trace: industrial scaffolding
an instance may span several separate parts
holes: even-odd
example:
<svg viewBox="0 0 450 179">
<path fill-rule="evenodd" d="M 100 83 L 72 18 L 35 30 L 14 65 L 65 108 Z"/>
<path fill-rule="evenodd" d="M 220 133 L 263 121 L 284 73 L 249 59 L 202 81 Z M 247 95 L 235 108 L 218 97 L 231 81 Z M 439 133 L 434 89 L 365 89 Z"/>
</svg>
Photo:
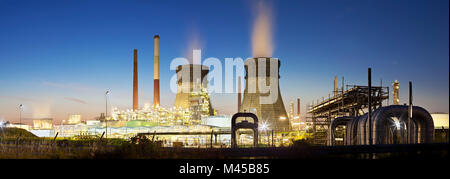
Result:
<svg viewBox="0 0 450 179">
<path fill-rule="evenodd" d="M 309 116 L 306 121 L 312 124 L 312 130 L 314 138 L 314 144 L 322 145 L 326 145 L 329 126 L 332 120 L 338 117 L 347 116 L 359 116 L 363 114 L 368 110 L 369 102 L 369 86 L 350 85 L 346 85 L 346 91 L 343 87 L 339 90 L 335 89 L 332 96 L 329 94 L 328 98 L 324 98 L 320 101 L 318 100 L 309 105 L 308 110 Z M 389 101 L 389 87 L 377 86 L 372 86 L 372 110 L 376 109 L 382 106 L 384 100 Z"/>
</svg>

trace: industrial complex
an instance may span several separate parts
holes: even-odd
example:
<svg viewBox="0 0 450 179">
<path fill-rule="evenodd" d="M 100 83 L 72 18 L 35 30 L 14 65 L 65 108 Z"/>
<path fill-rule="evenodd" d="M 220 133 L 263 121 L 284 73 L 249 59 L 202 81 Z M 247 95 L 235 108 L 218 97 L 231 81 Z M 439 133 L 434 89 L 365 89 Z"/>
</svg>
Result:
<svg viewBox="0 0 450 179">
<path fill-rule="evenodd" d="M 160 64 L 166 64 L 170 60 L 160 58 L 160 42 L 166 42 L 164 34 L 153 34 L 163 32 L 156 28 L 151 37 L 147 32 L 144 44 L 153 44 L 153 83 L 146 81 L 139 81 L 139 76 L 150 70 L 138 54 L 139 45 L 134 42 L 121 52 L 120 65 L 129 64 L 125 71 L 126 79 L 114 85 L 130 87 L 125 89 L 131 95 L 123 97 L 119 108 L 110 105 L 110 90 L 94 93 L 104 95 L 96 99 L 95 107 L 102 106 L 91 111 L 90 115 L 100 116 L 88 119 L 77 113 L 83 109 L 76 109 L 63 120 L 56 122 L 51 118 L 34 117 L 29 119 L 34 124 L 30 125 L 22 123 L 23 105 L 19 107 L 19 123 L 1 122 L 0 127 L 22 128 L 39 137 L 51 139 L 91 139 L 97 141 L 115 139 L 126 141 L 135 141 L 135 139 L 150 140 L 162 147 L 191 148 L 272 148 L 303 145 L 332 147 L 339 146 L 387 145 L 447 143 L 449 130 L 448 113 L 432 113 L 425 107 L 413 100 L 413 81 L 409 75 L 401 79 L 392 76 L 384 77 L 387 83 L 372 84 L 372 67 L 367 66 L 368 74 L 356 74 L 368 79 L 357 84 L 344 82 L 344 76 L 340 82 L 338 76 L 334 76 L 333 89 L 325 89 L 330 94 L 300 94 L 296 86 L 291 88 L 291 96 L 283 96 L 281 81 L 287 78 L 280 76 L 280 72 L 290 67 L 295 59 L 283 59 L 283 54 L 273 54 L 271 13 L 267 9 L 258 6 L 251 34 L 252 54 L 244 60 L 240 57 L 232 58 L 233 67 L 224 71 L 232 74 L 231 80 L 225 79 L 225 88 L 238 89 L 231 92 L 233 104 L 225 107 L 230 108 L 238 107 L 223 115 L 217 111 L 226 105 L 215 104 L 214 91 L 209 88 L 217 84 L 222 85 L 222 81 L 215 78 L 215 74 L 222 74 L 222 70 L 218 71 L 214 64 L 204 62 L 212 58 L 222 65 L 218 58 L 212 57 L 201 61 L 201 48 L 193 47 L 193 59 L 175 58 L 171 62 L 181 59 L 187 62 L 182 64 L 169 63 L 173 77 L 166 81 L 167 73 L 160 73 Z M 167 96 L 162 95 L 160 87 L 170 83 L 171 92 L 176 93 L 173 103 L 162 105 L 161 101 L 167 102 Z M 153 95 L 139 89 L 148 84 L 153 88 Z M 408 90 L 407 99 L 400 99 L 400 88 Z M 337 70 L 330 67 L 329 72 L 330 83 Z M 142 101 L 151 98 L 154 103 L 143 105 Z M 353 67 L 341 71 L 355 71 Z M 167 35 L 167 39 L 180 39 Z M 130 101 L 124 108 L 123 101 Z M 161 46 L 161 52 L 165 52 L 165 46 Z M 297 74 L 291 74 L 291 78 L 297 78 Z M 65 88 L 67 85 L 53 85 Z M 315 95 L 325 95 L 316 99 Z M 300 113 L 302 108 L 306 113 Z"/>
<path fill-rule="evenodd" d="M 408 105 L 399 105 L 399 81 L 393 81 L 392 105 L 389 104 L 390 91 L 388 86 L 376 85 L 371 84 L 371 68 L 368 73 L 368 85 L 346 85 L 342 77 L 342 86 L 338 88 L 338 78 L 334 77 L 334 88 L 327 98 L 319 99 L 308 104 L 307 114 L 300 116 L 300 98 L 296 99 L 298 110 L 294 111 L 294 102 L 290 101 L 289 114 L 284 105 L 279 84 L 279 74 L 274 78 L 268 72 L 274 63 L 278 73 L 282 62 L 278 59 L 267 57 L 250 58 L 245 61 L 245 86 L 243 95 L 241 94 L 240 77 L 238 81 L 238 112 L 234 115 L 218 115 L 211 103 L 210 96 L 207 90 L 209 67 L 203 65 L 191 64 L 181 65 L 176 68 L 177 86 L 177 93 L 173 107 L 165 108 L 160 106 L 159 75 L 159 35 L 154 35 L 154 86 L 153 105 L 149 105 L 139 108 L 138 77 L 138 63 L 137 50 L 133 49 L 133 87 L 132 108 L 125 110 L 114 109 L 101 114 L 96 120 L 82 120 L 81 115 L 71 115 L 59 125 L 54 125 L 52 118 L 33 119 L 33 126 L 5 123 L 1 125 L 5 127 L 14 127 L 23 128 L 41 137 L 86 138 L 92 137 L 129 139 L 138 136 L 146 136 L 160 142 L 164 147 L 227 147 L 250 146 L 287 146 L 298 140 L 302 140 L 314 145 L 349 145 L 433 143 L 436 135 L 444 135 L 443 140 L 448 142 L 448 114 L 431 114 L 425 109 L 419 106 L 413 106 L 412 95 L 412 83 L 409 84 L 410 93 Z M 258 84 L 262 80 L 275 86 L 275 101 L 266 104 L 262 99 L 271 95 L 268 91 L 263 91 Z M 258 71 L 262 69 L 260 65 L 267 69 L 265 74 Z"/>
</svg>

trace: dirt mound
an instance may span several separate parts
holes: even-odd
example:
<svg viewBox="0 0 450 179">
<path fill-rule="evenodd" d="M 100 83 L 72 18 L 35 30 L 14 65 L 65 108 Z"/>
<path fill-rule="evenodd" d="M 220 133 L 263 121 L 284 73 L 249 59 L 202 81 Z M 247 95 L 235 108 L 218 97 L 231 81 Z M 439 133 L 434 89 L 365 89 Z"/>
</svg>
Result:
<svg viewBox="0 0 450 179">
<path fill-rule="evenodd" d="M 0 127 L 0 137 L 3 138 L 17 138 L 20 134 L 21 138 L 38 138 L 37 136 L 26 130 L 19 128 L 12 128 Z"/>
</svg>

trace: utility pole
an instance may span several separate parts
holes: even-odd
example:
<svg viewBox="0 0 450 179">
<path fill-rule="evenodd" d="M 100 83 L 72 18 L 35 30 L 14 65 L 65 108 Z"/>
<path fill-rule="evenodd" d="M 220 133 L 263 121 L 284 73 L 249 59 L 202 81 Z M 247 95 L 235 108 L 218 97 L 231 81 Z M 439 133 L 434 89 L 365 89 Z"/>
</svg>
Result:
<svg viewBox="0 0 450 179">
<path fill-rule="evenodd" d="M 19 125 L 21 125 L 21 113 L 23 109 L 23 105 L 21 103 L 19 106 Z"/>
<path fill-rule="evenodd" d="M 106 136 L 106 140 L 108 137 L 108 127 L 107 123 L 108 111 L 108 95 L 110 91 L 108 89 L 105 94 L 106 108 L 105 119 L 105 123 L 106 129 L 105 127 Z"/>
<path fill-rule="evenodd" d="M 23 109 L 23 105 L 21 103 L 19 106 L 19 127 L 20 129 L 22 124 L 21 121 L 21 114 Z"/>
<path fill-rule="evenodd" d="M 369 145 L 371 145 L 373 144 L 372 137 L 372 122 L 371 118 L 372 108 L 372 91 L 371 86 L 372 88 L 371 81 L 371 68 L 368 68 L 368 94 L 369 92 L 368 97 L 368 113 L 369 129 Z"/>
<path fill-rule="evenodd" d="M 409 81 L 409 102 L 408 113 L 407 130 L 407 144 L 411 143 L 410 142 L 410 138 L 411 126 L 412 110 L 413 105 L 412 104 L 413 97 L 412 96 L 412 83 L 413 82 Z"/>
</svg>

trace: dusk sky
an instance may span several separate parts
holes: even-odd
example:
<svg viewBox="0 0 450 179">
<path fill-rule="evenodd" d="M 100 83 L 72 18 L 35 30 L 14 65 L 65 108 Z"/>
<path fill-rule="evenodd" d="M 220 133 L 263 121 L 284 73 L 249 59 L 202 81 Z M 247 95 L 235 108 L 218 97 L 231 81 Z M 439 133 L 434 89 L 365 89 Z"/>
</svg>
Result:
<svg viewBox="0 0 450 179">
<path fill-rule="evenodd" d="M 176 94 L 170 92 L 169 79 L 176 73 L 168 68 L 170 63 L 175 57 L 186 57 L 193 43 L 202 50 L 202 59 L 214 56 L 223 62 L 226 57 L 245 59 L 252 56 L 252 30 L 256 0 L 252 1 L 225 0 L 221 1 L 183 0 L 148 1 L 140 0 L 116 1 L 48 0 L 0 0 L 0 120 L 18 121 L 19 117 L 19 103 L 25 106 L 22 116 L 26 118 L 53 117 L 56 121 L 67 119 L 69 114 L 81 114 L 84 120 L 93 118 L 105 111 L 105 90 L 110 89 L 110 105 L 123 109 L 132 108 L 133 48 L 138 49 L 139 99 L 141 108 L 146 103 L 151 104 L 153 100 L 153 35 L 160 34 L 160 66 L 161 106 L 173 107 Z M 281 60 L 280 83 L 281 92 L 287 111 L 290 102 L 300 98 L 302 102 L 302 113 L 305 114 L 305 104 L 327 95 L 333 90 L 333 78 L 344 76 L 346 84 L 367 85 L 367 68 L 372 67 L 373 85 L 379 85 L 381 79 L 384 86 L 390 86 L 390 104 L 392 104 L 392 82 L 397 79 L 400 83 L 400 104 L 407 103 L 409 80 L 413 83 L 414 105 L 422 106 L 430 112 L 449 112 L 449 0 L 373 0 L 281 0 L 267 2 L 272 12 L 273 56 Z M 211 94 L 212 106 L 222 114 L 234 114 L 237 109 L 237 94 Z"/>
</svg>

